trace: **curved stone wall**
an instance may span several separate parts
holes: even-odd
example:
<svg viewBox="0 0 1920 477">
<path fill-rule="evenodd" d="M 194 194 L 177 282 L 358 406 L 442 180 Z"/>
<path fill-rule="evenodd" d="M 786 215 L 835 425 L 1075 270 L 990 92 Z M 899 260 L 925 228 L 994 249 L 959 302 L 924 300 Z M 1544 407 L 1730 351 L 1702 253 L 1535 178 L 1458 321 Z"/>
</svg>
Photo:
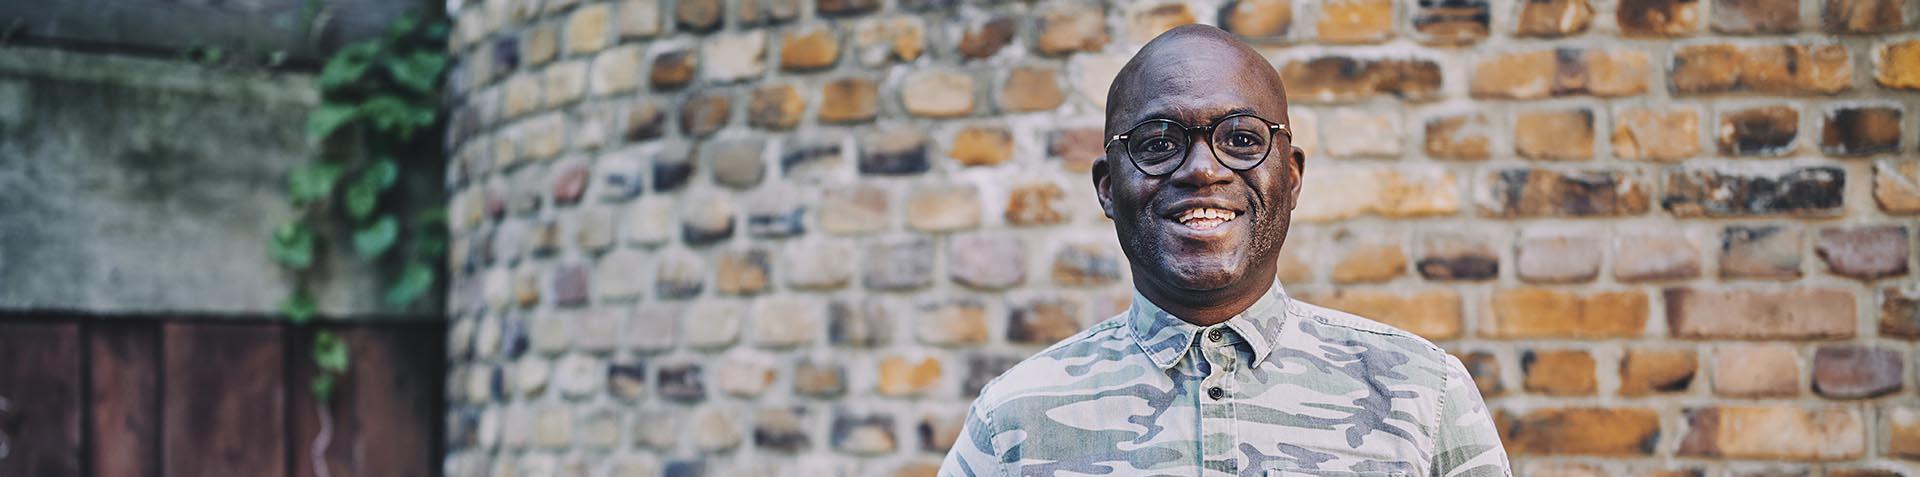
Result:
<svg viewBox="0 0 1920 477">
<path fill-rule="evenodd" d="M 1523 475 L 1821 475 L 1914 472 L 1920 444 L 1914 364 L 1920 328 L 1914 272 L 1920 176 L 1913 111 L 1920 107 L 1920 42 L 1911 1 L 1451 0 L 1251 0 L 1168 2 L 881 0 L 490 0 L 453 3 L 452 222 L 448 473 L 464 475 L 925 475 L 939 462 L 977 388 L 1011 363 L 1124 308 L 1130 292 L 1126 263 L 1094 201 L 1087 169 L 1099 151 L 1102 101 L 1110 78 L 1139 44 L 1171 26 L 1199 20 L 1249 37 L 1288 79 L 1298 142 L 1310 152 L 1306 189 L 1279 276 L 1295 295 L 1420 332 L 1463 357 L 1499 415 Z"/>
</svg>

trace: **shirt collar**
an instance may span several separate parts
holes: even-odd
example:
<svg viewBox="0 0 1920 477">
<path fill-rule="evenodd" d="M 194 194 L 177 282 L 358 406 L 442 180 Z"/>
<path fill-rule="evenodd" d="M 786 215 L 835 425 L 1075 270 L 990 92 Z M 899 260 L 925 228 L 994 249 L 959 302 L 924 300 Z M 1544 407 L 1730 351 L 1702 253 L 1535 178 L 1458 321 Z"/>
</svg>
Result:
<svg viewBox="0 0 1920 477">
<path fill-rule="evenodd" d="M 1194 341 L 1194 336 L 1206 329 L 1179 319 L 1155 305 L 1136 290 L 1133 295 L 1127 323 L 1139 347 L 1158 366 L 1164 370 L 1176 365 Z M 1254 355 L 1251 365 L 1258 367 L 1280 342 L 1280 337 L 1291 301 L 1277 280 L 1267 293 L 1246 310 L 1219 325 L 1232 330 L 1248 343 Z"/>
</svg>

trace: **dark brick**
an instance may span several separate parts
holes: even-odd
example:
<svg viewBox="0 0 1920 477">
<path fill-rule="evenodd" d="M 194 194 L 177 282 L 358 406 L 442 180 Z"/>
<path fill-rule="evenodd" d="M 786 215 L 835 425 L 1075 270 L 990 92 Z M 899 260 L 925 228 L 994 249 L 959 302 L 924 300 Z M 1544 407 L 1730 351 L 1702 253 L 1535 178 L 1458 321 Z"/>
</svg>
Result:
<svg viewBox="0 0 1920 477">
<path fill-rule="evenodd" d="M 819 14 L 825 16 L 842 16 L 855 15 L 870 12 L 878 8 L 881 3 L 877 0 L 821 0 L 816 3 L 816 9 Z"/>
<path fill-rule="evenodd" d="M 1486 215 L 1504 218 L 1555 216 L 1569 216 L 1573 217 L 1637 215 L 1648 211 L 1648 188 L 1628 172 L 1613 170 L 1569 171 L 1519 168 L 1496 170 L 1489 175 L 1481 210 Z"/>
<path fill-rule="evenodd" d="M 755 447 L 782 452 L 794 452 L 808 449 L 810 441 L 804 425 L 807 415 L 806 408 L 797 407 L 765 409 L 760 411 L 752 434 Z"/>
<path fill-rule="evenodd" d="M 1722 33 L 1747 34 L 1789 33 L 1799 30 L 1800 26 L 1799 0 L 1713 0 L 1711 24 L 1714 30 Z"/>
<path fill-rule="evenodd" d="M 976 397 L 986 384 L 1020 362 L 1023 358 L 1012 356 L 980 355 L 974 355 L 967 358 L 967 373 L 962 385 L 962 392 L 964 396 L 969 398 Z"/>
<path fill-rule="evenodd" d="M 1722 153 L 1744 156 L 1777 156 L 1791 152 L 1794 148 L 1793 143 L 1798 131 L 1799 115 L 1797 110 L 1789 106 L 1768 106 L 1722 113 L 1717 143 Z"/>
<path fill-rule="evenodd" d="M 692 51 L 682 50 L 662 53 L 654 57 L 649 73 L 649 81 L 653 88 L 659 90 L 671 90 L 687 85 L 693 80 L 697 66 L 697 55 Z"/>
<path fill-rule="evenodd" d="M 1018 25 L 1013 17 L 1002 15 L 993 17 L 976 25 L 972 25 L 964 31 L 956 49 L 963 58 L 976 59 L 990 57 L 1010 43 Z"/>
<path fill-rule="evenodd" d="M 886 344 L 892 328 L 890 316 L 885 308 L 875 303 L 856 304 L 841 300 L 834 300 L 828 304 L 829 331 L 829 341 L 836 345 L 870 347 Z"/>
<path fill-rule="evenodd" d="M 514 37 L 505 37 L 497 40 L 493 43 L 494 67 L 498 74 L 510 73 L 520 65 L 520 51 L 518 39 Z"/>
<path fill-rule="evenodd" d="M 1697 31 L 1702 11 L 1697 0 L 1621 0 L 1617 8 L 1617 22 L 1624 36 L 1671 36 L 1688 34 Z"/>
<path fill-rule="evenodd" d="M 840 410 L 834 417 L 831 429 L 831 441 L 837 450 L 859 454 L 881 454 L 891 452 L 896 446 L 896 440 L 893 432 L 894 420 L 892 416 L 883 414 L 867 415 L 855 415 Z"/>
<path fill-rule="evenodd" d="M 1881 335 L 1911 340 L 1920 339 L 1920 289 L 1905 289 L 1895 286 L 1891 286 L 1882 290 L 1880 298 L 1880 307 L 1879 328 Z"/>
<path fill-rule="evenodd" d="M 682 30 L 698 33 L 712 32 L 720 27 L 724 12 L 725 1 L 721 0 L 679 0 L 675 6 L 674 12 L 676 21 Z"/>
<path fill-rule="evenodd" d="M 827 168 L 841 159 L 842 153 L 842 144 L 837 141 L 806 144 L 806 143 L 789 145 L 781 157 L 782 172 L 788 177 L 794 177 L 797 172 L 819 168 Z"/>
<path fill-rule="evenodd" d="M 553 300 L 556 305 L 566 307 L 575 307 L 587 304 L 590 287 L 589 276 L 590 272 L 588 265 L 576 263 L 557 265 L 553 272 Z"/>
<path fill-rule="evenodd" d="M 1895 31 L 1906 27 L 1906 0 L 1826 0 L 1823 6 L 1821 19 L 1827 32 L 1842 33 L 1881 33 Z"/>
<path fill-rule="evenodd" d="M 1883 226 L 1865 226 L 1846 228 L 1831 228 L 1822 230 L 1816 248 L 1816 254 L 1825 261 L 1832 273 L 1862 280 L 1870 280 L 1907 274 L 1910 245 L 1908 231 L 1905 226 L 1887 225 Z"/>
<path fill-rule="evenodd" d="M 1459 358 L 1469 374 L 1474 380 L 1478 391 L 1484 396 L 1496 396 L 1504 392 L 1504 387 L 1500 378 L 1501 363 L 1491 352 L 1477 351 Z"/>
<path fill-rule="evenodd" d="M 1442 77 L 1439 65 L 1433 61 L 1392 59 L 1366 60 L 1342 56 L 1323 56 L 1300 61 L 1289 62 L 1280 70 L 1290 101 L 1312 103 L 1361 101 L 1372 97 L 1389 95 L 1412 101 L 1422 101 L 1437 98 L 1442 84 Z"/>
<path fill-rule="evenodd" d="M 1882 396 L 1896 392 L 1902 388 L 1903 362 L 1900 352 L 1892 349 L 1879 349 L 1856 345 L 1830 345 L 1820 347 L 1814 354 L 1813 390 L 1817 393 L 1828 398 L 1851 399 L 1862 399 Z"/>
<path fill-rule="evenodd" d="M 1486 0 L 1420 0 L 1412 21 L 1415 30 L 1420 33 L 1422 41 L 1426 43 L 1457 45 L 1477 42 L 1484 39 L 1488 35 L 1490 15 L 1490 8 Z"/>
<path fill-rule="evenodd" d="M 910 127 L 893 127 L 879 130 L 867 136 L 862 149 L 858 166 L 859 172 L 863 174 L 886 175 L 898 175 L 922 173 L 929 169 L 928 152 L 925 135 L 919 129 Z"/>
<path fill-rule="evenodd" d="M 682 131 L 690 136 L 703 137 L 710 135 L 725 126 L 729 120 L 731 111 L 731 99 L 723 90 L 712 90 L 693 94 L 682 104 L 679 119 Z"/>
<path fill-rule="evenodd" d="M 1069 337 L 1079 332 L 1082 326 L 1078 318 L 1081 313 L 1081 305 L 1077 302 L 1064 299 L 1042 299 L 1029 302 L 1014 308 L 1007 328 L 1007 340 L 1016 344 L 1047 345 Z"/>
<path fill-rule="evenodd" d="M 639 100 L 628 112 L 623 136 L 629 141 L 641 141 L 658 138 L 663 134 L 664 113 L 657 102 L 650 100 Z"/>
<path fill-rule="evenodd" d="M 1726 217 L 1768 215 L 1825 216 L 1839 213 L 1843 203 L 1845 171 L 1837 167 L 1807 167 L 1794 169 L 1778 175 L 1746 173 L 1700 168 L 1695 169 L 1679 168 L 1670 169 L 1666 175 L 1666 194 L 1662 199 L 1663 207 L 1679 217 Z"/>
<path fill-rule="evenodd" d="M 663 477 L 705 477 L 706 473 L 706 466 L 705 461 L 699 460 L 686 460 L 677 459 L 666 462 L 662 474 Z"/>
<path fill-rule="evenodd" d="M 662 366 L 658 372 L 658 385 L 661 396 L 670 399 L 685 401 L 695 401 L 705 398 L 704 382 L 700 365 L 691 363 Z"/>
<path fill-rule="evenodd" d="M 1827 154 L 1838 156 L 1862 156 L 1883 153 L 1894 153 L 1900 150 L 1902 110 L 1896 107 L 1860 107 L 1856 108 L 1842 108 L 1831 111 L 1826 117 L 1820 140 L 1820 149 Z"/>
</svg>

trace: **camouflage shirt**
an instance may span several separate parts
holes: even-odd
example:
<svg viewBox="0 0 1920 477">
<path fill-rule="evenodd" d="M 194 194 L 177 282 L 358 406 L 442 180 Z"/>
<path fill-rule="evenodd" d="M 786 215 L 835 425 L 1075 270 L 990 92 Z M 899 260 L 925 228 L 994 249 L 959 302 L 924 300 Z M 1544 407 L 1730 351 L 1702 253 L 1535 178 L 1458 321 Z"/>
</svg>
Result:
<svg viewBox="0 0 1920 477">
<path fill-rule="evenodd" d="M 970 409 L 964 428 L 939 471 L 942 476 L 1088 475 L 1273 476 L 1510 476 L 1506 455 L 1486 407 L 1461 363 L 1425 339 L 1376 322 L 1291 299 L 1278 286 L 1240 315 L 1214 326 L 1199 327 L 1174 317 L 1136 293 L 1129 310 L 1050 347 L 1012 367 L 985 387 Z"/>
</svg>

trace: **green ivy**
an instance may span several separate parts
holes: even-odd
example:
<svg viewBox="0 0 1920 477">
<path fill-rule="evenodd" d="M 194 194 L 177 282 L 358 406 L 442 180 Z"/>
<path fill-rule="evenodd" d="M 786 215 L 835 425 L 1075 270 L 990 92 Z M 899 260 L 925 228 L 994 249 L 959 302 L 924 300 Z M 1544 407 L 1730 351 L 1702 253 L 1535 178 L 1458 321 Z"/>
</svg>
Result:
<svg viewBox="0 0 1920 477">
<path fill-rule="evenodd" d="M 294 291 L 281 304 L 281 311 L 296 325 L 306 325 L 318 311 L 310 278 L 329 231 L 341 231 L 357 256 L 391 272 L 384 280 L 386 303 L 397 308 L 411 307 L 430 296 L 439 278 L 436 266 L 445 252 L 445 214 L 443 206 L 402 208 L 400 198 L 424 194 L 407 194 L 405 177 L 438 177 L 446 163 L 438 141 L 444 125 L 443 84 L 449 60 L 445 47 L 449 27 L 444 19 L 409 14 L 394 21 L 382 36 L 345 46 L 330 56 L 315 80 L 322 101 L 308 116 L 307 133 L 322 143 L 322 149 L 347 148 L 346 154 L 324 154 L 287 175 L 288 200 L 300 212 L 295 219 L 275 229 L 269 246 L 270 256 L 296 276 Z M 320 371 L 310 386 L 317 397 L 326 401 L 349 362 L 347 342 L 328 330 L 316 330 L 311 355 Z"/>
</svg>

